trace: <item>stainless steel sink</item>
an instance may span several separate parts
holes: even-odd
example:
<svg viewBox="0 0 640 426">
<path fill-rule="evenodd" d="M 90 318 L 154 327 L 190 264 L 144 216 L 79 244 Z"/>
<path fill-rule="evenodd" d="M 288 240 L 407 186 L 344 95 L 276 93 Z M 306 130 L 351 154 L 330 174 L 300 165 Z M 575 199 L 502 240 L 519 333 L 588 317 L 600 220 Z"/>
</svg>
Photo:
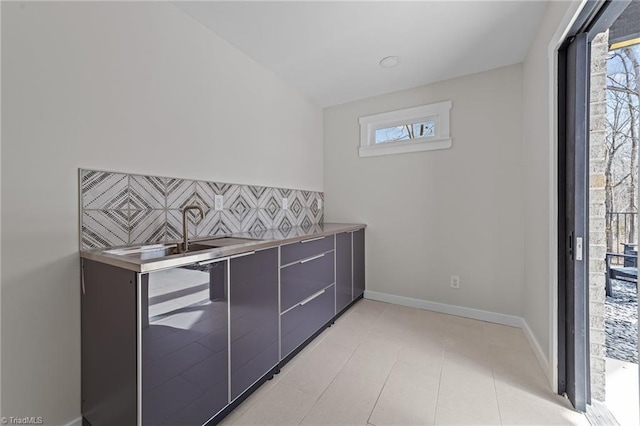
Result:
<svg viewBox="0 0 640 426">
<path fill-rule="evenodd" d="M 215 248 L 228 247 L 258 241 L 258 239 L 229 237 L 220 237 L 211 239 L 197 241 L 190 243 L 186 252 L 179 251 L 177 244 L 156 244 L 107 250 L 102 253 L 107 254 L 121 256 L 142 260 L 155 259 L 178 254 L 184 254 L 195 253 L 201 251 L 210 250 Z"/>
<path fill-rule="evenodd" d="M 149 245 L 118 249 L 108 250 L 103 253 L 108 254 L 137 258 L 142 260 L 149 259 L 154 259 L 182 253 L 178 249 L 177 244 L 156 244 L 154 245 Z M 198 244 L 197 242 L 189 245 L 188 251 L 183 253 L 191 253 L 215 248 L 215 246 Z"/>
<path fill-rule="evenodd" d="M 226 247 L 258 241 L 262 241 L 261 240 L 249 238 L 230 237 L 224 236 L 226 237 L 221 237 L 207 240 L 199 241 L 196 244 L 206 245 L 212 247 Z"/>
</svg>

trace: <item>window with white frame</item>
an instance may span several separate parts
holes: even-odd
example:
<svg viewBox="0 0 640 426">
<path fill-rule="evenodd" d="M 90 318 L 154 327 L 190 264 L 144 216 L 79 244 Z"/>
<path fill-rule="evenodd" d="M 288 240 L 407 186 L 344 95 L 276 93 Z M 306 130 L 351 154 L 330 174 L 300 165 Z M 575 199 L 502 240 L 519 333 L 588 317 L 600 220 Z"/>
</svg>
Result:
<svg viewBox="0 0 640 426">
<path fill-rule="evenodd" d="M 451 101 L 437 103 L 372 115 L 359 118 L 360 130 L 360 141 L 359 156 L 363 157 L 445 149 L 450 148 L 452 144 L 450 133 L 450 112 L 452 105 Z"/>
</svg>

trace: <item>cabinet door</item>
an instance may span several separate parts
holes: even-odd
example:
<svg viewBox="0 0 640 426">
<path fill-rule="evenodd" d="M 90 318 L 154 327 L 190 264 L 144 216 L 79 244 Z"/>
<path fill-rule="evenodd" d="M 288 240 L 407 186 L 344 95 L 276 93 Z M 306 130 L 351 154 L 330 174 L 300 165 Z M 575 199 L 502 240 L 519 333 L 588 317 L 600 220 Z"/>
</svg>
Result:
<svg viewBox="0 0 640 426">
<path fill-rule="evenodd" d="M 363 294 L 365 290 L 365 241 L 364 228 L 352 233 L 353 237 L 353 297 L 356 298 Z"/>
<path fill-rule="evenodd" d="M 227 281 L 228 261 L 222 261 L 203 266 L 193 265 L 142 275 L 140 284 L 142 357 L 142 423 L 146 425 L 167 424 L 202 425 L 228 404 L 228 300 Z"/>
<path fill-rule="evenodd" d="M 273 248 L 230 259 L 231 355 L 231 400 L 235 399 L 258 380 L 279 362 L 278 339 L 278 321 L 279 317 L 278 300 L 278 248 Z"/>
<path fill-rule="evenodd" d="M 83 259 L 83 288 L 81 299 L 81 369 L 82 415 L 93 425 L 131 425 L 137 423 L 137 381 L 136 282 L 136 273 L 98 262 Z"/>
<path fill-rule="evenodd" d="M 352 280 L 352 240 L 351 233 L 336 234 L 336 313 L 341 311 L 351 302 L 353 297 Z"/>
</svg>

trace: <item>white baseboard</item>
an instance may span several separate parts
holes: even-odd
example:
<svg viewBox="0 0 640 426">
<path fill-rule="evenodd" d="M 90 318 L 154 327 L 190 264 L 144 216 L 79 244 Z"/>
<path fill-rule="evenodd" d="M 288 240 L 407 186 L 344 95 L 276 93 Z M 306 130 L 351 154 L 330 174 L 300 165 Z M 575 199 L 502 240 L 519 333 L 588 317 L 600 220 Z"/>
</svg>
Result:
<svg viewBox="0 0 640 426">
<path fill-rule="evenodd" d="M 79 417 L 77 418 L 66 425 L 67 426 L 82 426 L 82 417 Z"/>
<path fill-rule="evenodd" d="M 523 331 L 549 383 L 553 389 L 552 377 L 553 377 L 549 362 L 540 345 L 525 320 L 520 317 L 481 310 L 412 298 L 366 290 L 364 294 L 364 298 L 372 300 L 428 310 L 473 319 L 494 323 L 521 328 Z"/>
<path fill-rule="evenodd" d="M 552 370 L 548 359 L 527 323 L 526 320 L 522 319 L 522 325 L 521 327 L 524 333 L 527 338 L 532 349 L 541 367 L 545 373 L 548 383 L 555 392 L 556 387 L 553 380 L 554 375 Z"/>
<path fill-rule="evenodd" d="M 372 291 L 365 291 L 364 297 L 368 299 L 395 304 L 423 309 L 463 317 L 494 323 L 522 328 L 523 319 L 519 317 L 470 308 L 411 298 Z"/>
</svg>

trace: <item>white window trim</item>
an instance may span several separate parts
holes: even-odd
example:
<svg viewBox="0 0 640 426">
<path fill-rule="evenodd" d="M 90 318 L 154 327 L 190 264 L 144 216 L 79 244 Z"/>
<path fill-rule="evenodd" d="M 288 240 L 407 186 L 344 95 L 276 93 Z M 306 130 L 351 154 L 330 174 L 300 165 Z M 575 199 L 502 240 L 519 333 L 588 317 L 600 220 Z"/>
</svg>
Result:
<svg viewBox="0 0 640 426">
<path fill-rule="evenodd" d="M 452 105 L 451 101 L 442 102 L 394 111 L 372 115 L 359 118 L 360 130 L 360 138 L 359 157 L 365 157 L 445 149 L 451 148 L 452 142 L 450 135 L 450 112 Z M 416 138 L 408 140 L 375 144 L 375 130 L 401 125 L 413 121 L 435 121 L 435 134 L 431 136 Z"/>
</svg>

